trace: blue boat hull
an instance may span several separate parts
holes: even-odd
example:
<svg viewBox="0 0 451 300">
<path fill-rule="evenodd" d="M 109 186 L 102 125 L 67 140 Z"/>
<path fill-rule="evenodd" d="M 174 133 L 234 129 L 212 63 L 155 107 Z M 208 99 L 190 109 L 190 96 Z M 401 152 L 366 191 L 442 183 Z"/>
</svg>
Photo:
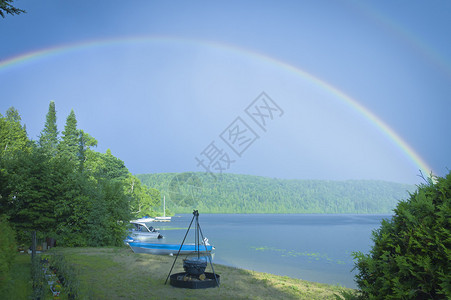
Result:
<svg viewBox="0 0 451 300">
<path fill-rule="evenodd" d="M 193 253 L 197 252 L 196 246 L 193 244 L 184 244 L 181 249 L 180 248 L 180 244 L 160 244 L 136 242 L 128 242 L 129 245 L 135 253 L 145 253 L 163 255 L 176 255 L 180 249 L 180 254 L 186 254 Z M 215 248 L 210 245 L 204 246 L 206 245 L 199 245 L 199 253 L 209 253 Z"/>
</svg>

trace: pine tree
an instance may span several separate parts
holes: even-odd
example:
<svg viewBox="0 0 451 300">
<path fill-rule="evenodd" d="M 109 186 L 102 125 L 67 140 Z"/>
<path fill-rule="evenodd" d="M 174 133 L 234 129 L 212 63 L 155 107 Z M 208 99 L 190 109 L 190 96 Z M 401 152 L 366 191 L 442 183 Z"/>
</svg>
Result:
<svg viewBox="0 0 451 300">
<path fill-rule="evenodd" d="M 5 18 L 5 14 L 18 15 L 21 13 L 25 13 L 26 12 L 25 10 L 14 7 L 11 3 L 14 1 L 12 0 L 0 0 L 0 16 L 4 18 Z"/>
<path fill-rule="evenodd" d="M 77 122 L 75 114 L 72 109 L 66 120 L 65 128 L 63 132 L 62 140 L 59 145 L 59 149 L 61 157 L 68 159 L 76 168 L 79 164 L 79 157 L 80 137 L 80 133 L 77 129 Z"/>
<path fill-rule="evenodd" d="M 57 120 L 56 113 L 55 104 L 52 100 L 49 105 L 49 109 L 46 116 L 46 120 L 44 128 L 41 132 L 39 139 L 39 144 L 44 150 L 46 152 L 53 156 L 56 154 L 58 142 L 58 137 L 59 131 L 58 133 L 56 121 Z"/>
</svg>

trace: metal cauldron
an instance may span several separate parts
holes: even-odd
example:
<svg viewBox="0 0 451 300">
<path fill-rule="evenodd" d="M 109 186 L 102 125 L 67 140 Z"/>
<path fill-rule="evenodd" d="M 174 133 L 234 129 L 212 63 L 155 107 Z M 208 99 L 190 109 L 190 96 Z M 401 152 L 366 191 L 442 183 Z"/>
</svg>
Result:
<svg viewBox="0 0 451 300">
<path fill-rule="evenodd" d="M 183 261 L 183 267 L 186 273 L 187 273 L 194 276 L 198 276 L 204 273 L 207 266 L 207 261 L 205 257 L 196 258 L 192 257 L 194 258 L 188 258 Z"/>
</svg>

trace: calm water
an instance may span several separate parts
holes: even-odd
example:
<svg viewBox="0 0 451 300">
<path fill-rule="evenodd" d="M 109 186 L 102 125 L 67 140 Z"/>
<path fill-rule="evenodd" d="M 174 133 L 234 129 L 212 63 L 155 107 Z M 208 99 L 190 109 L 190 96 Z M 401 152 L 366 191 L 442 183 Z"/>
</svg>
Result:
<svg viewBox="0 0 451 300">
<path fill-rule="evenodd" d="M 199 223 L 203 233 L 216 248 L 213 262 L 236 267 L 319 282 L 334 284 L 355 288 L 354 275 L 351 271 L 354 265 L 351 255 L 352 251 L 361 251 L 367 253 L 372 245 L 371 236 L 372 230 L 378 228 L 382 219 L 391 215 L 331 215 L 299 214 L 200 214 Z M 193 216 L 191 213 L 173 217 L 171 223 L 152 223 L 166 237 L 160 242 L 169 243 L 181 243 Z M 194 226 L 188 233 L 186 243 L 194 243 Z"/>
</svg>

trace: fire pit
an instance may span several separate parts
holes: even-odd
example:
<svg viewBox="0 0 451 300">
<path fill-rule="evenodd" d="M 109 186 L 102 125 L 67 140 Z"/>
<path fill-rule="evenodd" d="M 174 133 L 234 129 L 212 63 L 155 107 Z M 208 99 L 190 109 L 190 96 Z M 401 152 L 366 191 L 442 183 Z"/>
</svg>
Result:
<svg viewBox="0 0 451 300">
<path fill-rule="evenodd" d="M 199 276 L 194 276 L 184 272 L 178 273 L 170 275 L 170 284 L 175 287 L 183 288 L 198 289 L 214 287 L 219 286 L 220 276 L 221 275 L 208 272 L 203 273 Z"/>
<path fill-rule="evenodd" d="M 207 250 L 207 257 L 200 255 L 202 245 L 206 248 L 208 244 L 208 240 L 203 235 L 198 220 L 199 214 L 196 209 L 193 213 L 193 218 L 182 242 L 180 248 L 181 249 L 188 233 L 194 220 L 196 229 L 195 234 L 195 247 L 196 251 L 191 254 L 196 256 L 185 258 L 183 262 L 183 267 L 185 272 L 170 275 L 175 264 L 180 251 L 177 254 L 165 282 L 165 285 L 170 277 L 170 284 L 175 287 L 195 289 L 207 288 L 219 286 L 219 275 L 215 273 L 211 259 L 211 255 Z M 207 259 L 209 260 L 213 273 L 205 272 L 207 265 Z M 199 242 L 201 236 L 203 245 Z"/>
</svg>

